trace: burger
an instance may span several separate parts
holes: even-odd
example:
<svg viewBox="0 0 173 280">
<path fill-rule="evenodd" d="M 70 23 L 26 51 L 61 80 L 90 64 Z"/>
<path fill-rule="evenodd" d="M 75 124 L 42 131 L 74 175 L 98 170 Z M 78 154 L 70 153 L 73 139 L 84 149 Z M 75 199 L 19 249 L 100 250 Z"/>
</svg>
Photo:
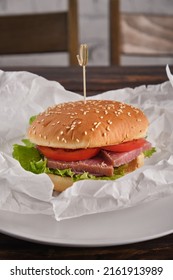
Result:
<svg viewBox="0 0 173 280">
<path fill-rule="evenodd" d="M 146 139 L 149 122 L 144 113 L 138 108 L 118 101 L 102 100 L 87 100 L 85 101 L 67 102 L 50 107 L 45 111 L 32 118 L 30 125 L 27 132 L 27 139 L 22 140 L 26 145 L 14 145 L 13 155 L 21 164 L 27 170 L 36 173 L 46 173 L 50 178 L 54 185 L 54 190 L 61 192 L 72 185 L 74 181 L 91 179 L 96 180 L 114 180 L 135 170 L 143 165 L 145 156 L 151 156 L 155 150 L 150 143 Z"/>
</svg>

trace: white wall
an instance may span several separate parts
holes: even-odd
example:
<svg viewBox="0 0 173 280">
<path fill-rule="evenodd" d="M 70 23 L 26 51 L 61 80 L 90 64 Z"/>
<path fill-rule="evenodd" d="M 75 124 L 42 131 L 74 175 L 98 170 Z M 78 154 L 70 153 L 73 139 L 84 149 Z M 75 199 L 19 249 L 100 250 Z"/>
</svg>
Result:
<svg viewBox="0 0 173 280">
<path fill-rule="evenodd" d="M 108 65 L 109 61 L 109 40 L 108 19 L 109 21 L 108 4 L 109 0 L 78 0 L 79 6 L 80 43 L 87 43 L 89 46 L 89 65 Z M 0 14 L 22 13 L 23 12 L 28 13 L 33 12 L 52 11 L 65 9 L 67 2 L 66 0 L 0 0 Z M 50 54 L 48 55 L 16 56 L 12 57 L 6 56 L 0 57 L 0 66 L 5 65 L 55 65 L 53 66 L 62 65 L 67 65 L 67 54 Z M 124 11 L 139 11 L 144 10 L 147 12 L 173 14 L 173 0 L 121 0 L 121 9 Z M 173 58 L 160 60 L 156 59 L 153 60 L 151 59 L 144 59 L 142 63 L 146 64 L 150 63 L 155 64 L 160 64 L 173 63 Z M 138 60 L 123 58 L 123 64 L 129 64 L 132 62 L 140 65 L 142 60 Z"/>
</svg>

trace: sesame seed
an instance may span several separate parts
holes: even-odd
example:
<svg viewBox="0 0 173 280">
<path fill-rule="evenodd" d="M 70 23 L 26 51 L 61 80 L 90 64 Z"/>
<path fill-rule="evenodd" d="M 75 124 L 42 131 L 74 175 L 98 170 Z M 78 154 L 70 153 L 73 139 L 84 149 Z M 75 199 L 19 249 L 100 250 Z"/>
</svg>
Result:
<svg viewBox="0 0 173 280">
<path fill-rule="evenodd" d="M 55 123 L 50 124 L 53 126 L 55 126 Z"/>
<path fill-rule="evenodd" d="M 79 139 L 75 139 L 77 140 L 75 141 L 79 143 L 80 142 Z"/>
<path fill-rule="evenodd" d="M 71 128 L 75 128 L 75 123 L 72 123 L 71 126 Z"/>
<path fill-rule="evenodd" d="M 59 140 L 59 136 L 57 136 L 57 140 Z"/>
<path fill-rule="evenodd" d="M 103 119 L 103 116 L 100 116 L 101 119 Z"/>
<path fill-rule="evenodd" d="M 124 103 L 120 103 L 120 107 L 121 109 L 126 108 L 126 105 Z"/>
<path fill-rule="evenodd" d="M 47 136 L 45 134 L 43 138 L 46 140 L 47 138 Z"/>
<path fill-rule="evenodd" d="M 138 118 L 137 121 L 140 122 L 141 122 L 141 119 Z"/>
<path fill-rule="evenodd" d="M 85 131 L 84 134 L 87 135 L 87 131 Z"/>
<path fill-rule="evenodd" d="M 117 111 L 122 113 L 124 111 L 122 109 L 118 109 Z"/>
<path fill-rule="evenodd" d="M 131 116 L 131 113 L 129 112 L 126 114 L 129 116 Z"/>
<path fill-rule="evenodd" d="M 99 121 L 95 127 L 95 128 L 99 128 L 97 127 L 102 123 L 100 122 Z"/>
<path fill-rule="evenodd" d="M 106 128 L 107 131 L 110 131 L 110 127 L 108 125 Z"/>
<path fill-rule="evenodd" d="M 92 131 L 94 131 L 94 128 L 91 128 Z"/>
<path fill-rule="evenodd" d="M 63 135 L 64 132 L 62 131 L 60 131 L 60 135 Z"/>
<path fill-rule="evenodd" d="M 112 124 L 112 121 L 110 120 L 107 121 L 108 124 Z"/>
<path fill-rule="evenodd" d="M 67 143 L 66 139 L 64 138 L 62 138 L 61 141 Z"/>
</svg>

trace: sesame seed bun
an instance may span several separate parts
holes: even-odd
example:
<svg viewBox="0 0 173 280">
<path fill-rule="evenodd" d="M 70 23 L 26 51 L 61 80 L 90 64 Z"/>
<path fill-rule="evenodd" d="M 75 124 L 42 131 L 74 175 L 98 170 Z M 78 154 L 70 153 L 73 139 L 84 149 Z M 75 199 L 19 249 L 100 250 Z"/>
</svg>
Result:
<svg viewBox="0 0 173 280">
<path fill-rule="evenodd" d="M 31 125 L 28 130 L 28 137 L 32 143 L 43 146 L 67 149 L 74 149 L 98 147 L 117 144 L 145 137 L 148 127 L 148 121 L 143 112 L 139 109 L 121 102 L 106 100 L 87 100 L 85 104 L 84 101 L 71 102 L 60 104 L 50 107 L 44 112 L 39 114 Z"/>
</svg>

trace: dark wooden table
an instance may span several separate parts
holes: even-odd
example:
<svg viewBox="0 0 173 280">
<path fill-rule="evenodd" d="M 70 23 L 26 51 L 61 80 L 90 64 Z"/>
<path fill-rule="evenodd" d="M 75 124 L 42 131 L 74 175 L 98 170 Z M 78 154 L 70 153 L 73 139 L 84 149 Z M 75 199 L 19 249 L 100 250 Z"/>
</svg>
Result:
<svg viewBox="0 0 173 280">
<path fill-rule="evenodd" d="M 21 240 L 2 234 L 0 234 L 0 259 L 42 259 L 46 260 L 53 259 L 63 259 L 61 260 L 70 259 L 95 259 L 99 260 L 110 259 L 127 259 L 137 259 L 142 260 L 153 259 L 157 260 L 162 259 L 173 259 L 173 234 L 160 238 L 148 241 L 126 245 L 95 248 L 80 248 L 44 245 Z M 155 84 L 161 83 L 167 80 L 167 77 L 165 71 L 165 67 L 87 67 L 87 92 L 88 96 L 103 92 L 109 90 L 127 87 L 134 87 L 142 85 Z M 2 69 L 5 70 L 26 70 L 42 76 L 50 80 L 58 81 L 67 89 L 78 93 L 82 93 L 82 72 L 80 67 L 72 68 L 68 67 L 46 68 L 28 67 L 26 68 L 18 69 L 14 68 Z"/>
</svg>

